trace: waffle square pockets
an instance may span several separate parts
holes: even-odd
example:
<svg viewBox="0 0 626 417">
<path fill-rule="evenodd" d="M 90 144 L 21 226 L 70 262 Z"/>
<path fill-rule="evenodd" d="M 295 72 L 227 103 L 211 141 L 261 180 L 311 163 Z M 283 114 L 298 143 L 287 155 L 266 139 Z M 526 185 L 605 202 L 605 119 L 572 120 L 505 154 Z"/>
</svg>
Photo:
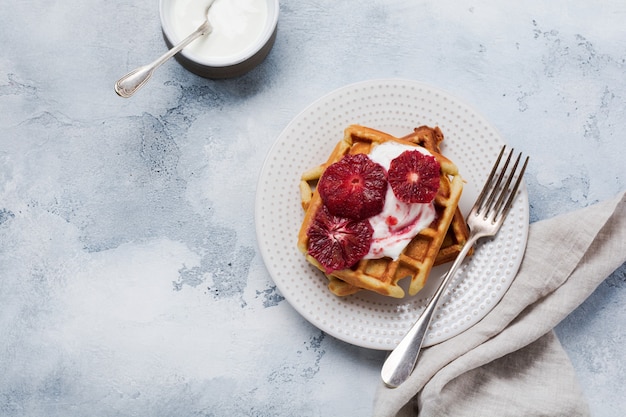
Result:
<svg viewBox="0 0 626 417">
<path fill-rule="evenodd" d="M 345 129 L 344 136 L 337 144 L 326 162 L 303 173 L 300 182 L 301 203 L 305 214 L 298 236 L 298 247 L 309 262 L 325 274 L 329 281 L 329 290 L 337 296 L 345 296 L 365 290 L 396 298 L 405 298 L 405 292 L 398 282 L 409 278 L 408 295 L 416 295 L 424 286 L 432 267 L 454 260 L 467 240 L 469 233 L 466 222 L 458 207 L 464 184 L 456 165 L 441 154 L 440 144 L 445 139 L 439 127 L 420 126 L 406 136 L 399 138 L 365 126 L 351 125 Z M 380 214 L 369 216 L 367 203 L 380 198 L 381 180 L 386 185 L 384 208 Z M 380 168 L 371 169 L 370 158 L 382 165 L 385 177 L 381 179 Z M 360 211 L 360 200 L 354 200 L 355 195 L 366 202 L 366 208 Z M 351 166 L 346 164 L 361 164 L 351 172 Z M 421 200 L 415 204 L 413 198 Z"/>
</svg>

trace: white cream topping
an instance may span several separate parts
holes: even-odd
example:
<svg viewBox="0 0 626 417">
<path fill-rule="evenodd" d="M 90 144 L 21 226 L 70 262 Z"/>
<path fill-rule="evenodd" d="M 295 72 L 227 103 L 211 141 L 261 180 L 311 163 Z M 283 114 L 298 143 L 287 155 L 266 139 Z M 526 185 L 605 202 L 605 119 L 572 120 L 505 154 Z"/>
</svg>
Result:
<svg viewBox="0 0 626 417">
<path fill-rule="evenodd" d="M 435 212 L 434 203 L 406 203 L 398 200 L 390 185 L 387 190 L 385 202 L 382 212 L 368 219 L 374 231 L 372 238 L 372 242 L 369 253 L 363 258 L 368 259 L 376 259 L 384 257 L 389 257 L 396 260 L 412 239 L 422 230 L 430 225 L 435 218 Z M 386 142 L 373 148 L 368 157 L 388 170 L 392 160 L 407 150 L 416 150 L 426 155 L 431 155 L 425 148 L 415 147 L 394 142 Z"/>
<path fill-rule="evenodd" d="M 268 15 L 267 0 L 215 0 L 210 9 L 208 15 L 209 21 L 213 28 L 212 32 L 208 36 L 204 36 L 191 43 L 186 49 L 198 56 L 214 58 L 226 58 L 240 54 L 254 43 L 262 35 Z M 211 0 L 174 0 L 172 4 L 172 18 L 173 28 L 179 39 L 183 39 L 201 25 L 206 17 L 205 12 Z"/>
</svg>

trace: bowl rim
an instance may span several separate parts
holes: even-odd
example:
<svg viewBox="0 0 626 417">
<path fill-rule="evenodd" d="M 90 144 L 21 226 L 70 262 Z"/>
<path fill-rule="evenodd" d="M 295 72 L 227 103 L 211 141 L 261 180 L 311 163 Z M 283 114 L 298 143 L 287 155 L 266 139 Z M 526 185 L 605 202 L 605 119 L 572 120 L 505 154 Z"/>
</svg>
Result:
<svg viewBox="0 0 626 417">
<path fill-rule="evenodd" d="M 265 0 L 269 6 L 274 5 L 268 9 L 268 19 L 261 35 L 256 41 L 240 53 L 224 58 L 225 57 L 215 58 L 198 56 L 184 49 L 178 53 L 182 55 L 188 60 L 204 66 L 217 68 L 228 67 L 242 63 L 255 56 L 271 39 L 276 29 L 279 15 L 279 0 Z M 169 7 L 175 0 L 159 0 L 159 13 L 162 31 L 170 44 L 174 45 L 182 40 L 175 37 L 168 11 Z"/>
</svg>

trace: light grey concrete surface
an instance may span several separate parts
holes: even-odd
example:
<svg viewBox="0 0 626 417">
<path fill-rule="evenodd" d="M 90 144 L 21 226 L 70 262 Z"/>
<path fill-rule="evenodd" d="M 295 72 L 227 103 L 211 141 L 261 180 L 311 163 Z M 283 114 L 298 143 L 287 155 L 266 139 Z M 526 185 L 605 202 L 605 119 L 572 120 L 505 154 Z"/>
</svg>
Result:
<svg viewBox="0 0 626 417">
<path fill-rule="evenodd" d="M 622 1 L 545 1 L 509 2 L 478 0 L 473 2 L 378 0 L 350 1 L 281 1 L 278 34 L 274 48 L 263 64 L 241 78 L 215 81 L 194 76 L 172 59 L 157 71 L 148 85 L 130 100 L 115 96 L 112 83 L 125 72 L 151 61 L 166 50 L 160 31 L 157 1 L 88 0 L 73 2 L 31 0 L 2 4 L 0 19 L 0 416 L 368 416 L 385 353 L 352 346 L 328 336 L 301 318 L 277 290 L 265 268 L 255 240 L 254 211 L 256 182 L 267 151 L 288 122 L 312 101 L 345 84 L 376 78 L 403 78 L 424 82 L 448 91 L 474 107 L 496 127 L 508 143 L 532 156 L 526 177 L 532 222 L 576 209 L 610 197 L 625 189 L 624 157 L 626 153 L 626 4 Z M 626 266 L 620 267 L 556 331 L 571 358 L 594 416 L 622 416 L 626 406 L 623 388 L 625 378 Z"/>
</svg>

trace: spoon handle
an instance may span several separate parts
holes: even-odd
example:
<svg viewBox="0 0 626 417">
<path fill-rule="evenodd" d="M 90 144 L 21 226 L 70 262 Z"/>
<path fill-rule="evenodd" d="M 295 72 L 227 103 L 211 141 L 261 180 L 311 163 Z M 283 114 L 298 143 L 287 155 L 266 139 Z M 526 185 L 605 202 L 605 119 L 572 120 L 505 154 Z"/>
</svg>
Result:
<svg viewBox="0 0 626 417">
<path fill-rule="evenodd" d="M 122 97 L 126 98 L 130 97 L 146 83 L 150 78 L 155 70 L 165 62 L 193 41 L 199 37 L 207 34 L 212 31 L 212 27 L 206 19 L 205 22 L 178 44 L 172 48 L 159 58 L 150 64 L 139 67 L 130 72 L 121 78 L 116 82 L 114 87 L 117 94 Z"/>
</svg>

